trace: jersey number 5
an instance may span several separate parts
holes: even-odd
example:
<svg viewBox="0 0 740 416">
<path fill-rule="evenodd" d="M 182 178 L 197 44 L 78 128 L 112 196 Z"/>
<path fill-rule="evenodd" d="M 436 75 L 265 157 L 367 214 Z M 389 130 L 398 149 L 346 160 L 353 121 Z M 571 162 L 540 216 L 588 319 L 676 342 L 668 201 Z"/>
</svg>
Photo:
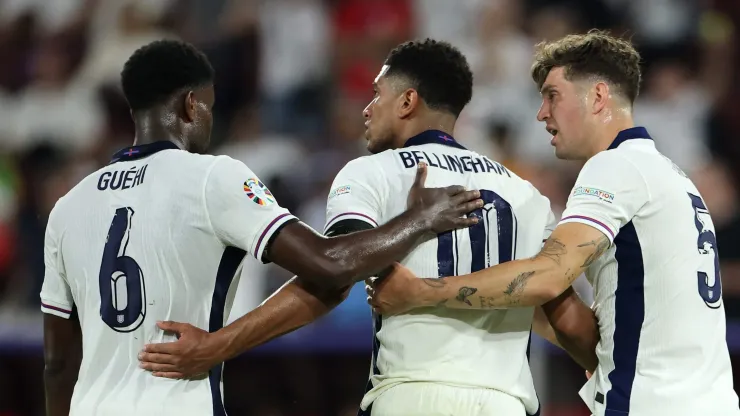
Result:
<svg viewBox="0 0 740 416">
<path fill-rule="evenodd" d="M 146 314 L 146 297 L 143 273 L 137 262 L 132 258 L 126 255 L 134 210 L 128 207 L 117 209 L 109 229 L 105 246 L 99 274 L 99 285 L 101 301 L 100 314 L 102 320 L 112 329 L 118 332 L 130 332 L 136 330 L 142 323 Z"/>
<path fill-rule="evenodd" d="M 698 291 L 703 300 L 708 307 L 715 309 L 720 307 L 722 298 L 722 294 L 721 279 L 716 237 L 713 231 L 712 227 L 702 221 L 702 216 L 711 221 L 708 210 L 700 197 L 689 193 L 695 215 L 694 220 L 698 233 L 698 238 L 697 243 L 699 253 L 708 267 L 713 261 L 714 273 L 711 280 L 709 276 L 705 271 L 698 270 Z M 711 255 L 712 259 L 707 257 Z"/>
<path fill-rule="evenodd" d="M 479 221 L 476 225 L 469 227 L 471 263 L 470 272 L 475 272 L 491 266 L 489 240 L 487 234 L 491 227 L 497 227 L 498 241 L 498 264 L 510 261 L 514 258 L 516 247 L 516 220 L 510 204 L 492 190 L 480 190 L 480 196 L 484 203 L 483 207 L 468 214 L 479 217 Z M 457 244 L 453 239 L 453 232 L 449 231 L 438 235 L 438 277 L 445 277 L 459 274 L 456 260 Z M 493 209 L 496 213 L 496 224 L 490 224 L 490 214 Z"/>
</svg>

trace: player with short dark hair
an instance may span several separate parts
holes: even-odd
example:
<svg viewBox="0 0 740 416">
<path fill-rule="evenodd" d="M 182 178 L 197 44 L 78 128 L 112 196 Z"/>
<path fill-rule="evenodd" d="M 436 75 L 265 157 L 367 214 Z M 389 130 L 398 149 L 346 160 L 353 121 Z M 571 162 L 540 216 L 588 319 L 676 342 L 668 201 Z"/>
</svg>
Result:
<svg viewBox="0 0 740 416">
<path fill-rule="evenodd" d="M 328 197 L 325 233 L 331 235 L 368 231 L 386 223 L 405 208 L 402 196 L 411 187 L 417 166 L 424 163 L 429 165 L 428 180 L 438 186 L 460 185 L 479 190 L 485 205 L 469 215 L 481 220 L 471 228 L 427 238 L 402 261 L 422 276 L 432 277 L 430 285 L 444 281 L 440 278 L 479 270 L 490 265 L 536 254 L 555 223 L 548 200 L 529 184 L 498 163 L 465 148 L 451 136 L 458 116 L 472 96 L 473 77 L 465 57 L 449 43 L 429 39 L 404 43 L 390 53 L 373 84 L 375 95 L 365 110 L 367 148 L 375 154 L 350 161 L 338 174 Z M 459 312 L 433 306 L 408 315 L 392 317 L 374 315 L 375 336 L 370 376 L 359 414 L 384 416 L 487 415 L 521 416 L 537 413 L 539 408 L 526 353 L 534 311 L 532 307 L 509 311 L 487 311 Z M 283 289 L 219 334 L 197 333 L 184 324 L 169 324 L 189 335 L 174 343 L 148 346 L 144 365 L 172 377 L 191 376 L 280 334 L 307 323 L 329 310 L 319 302 L 289 305 Z"/>
<path fill-rule="evenodd" d="M 464 191 L 463 187 L 423 188 L 426 170 L 418 168 L 408 201 L 409 208 L 380 228 L 345 237 L 324 238 L 279 206 L 268 189 L 247 166 L 226 156 L 201 155 L 209 146 L 214 101 L 213 70 L 206 57 L 190 44 L 169 40 L 154 42 L 136 51 L 124 66 L 121 82 L 135 122 L 135 144 L 116 153 L 110 164 L 85 178 L 57 203 L 50 215 L 45 238 L 45 278 L 40 297 L 44 319 L 46 401 L 48 415 L 225 415 L 221 392 L 222 365 L 206 369 L 207 377 L 174 381 L 153 377 L 138 365 L 137 356 L 146 343 L 174 340 L 177 334 L 160 331 L 154 323 L 160 320 L 182 320 L 213 333 L 223 328 L 237 285 L 232 283 L 245 254 L 266 262 L 271 261 L 301 276 L 286 293 L 289 305 L 316 300 L 322 289 L 336 298 L 320 300 L 333 303 L 357 276 L 373 274 L 405 256 L 423 236 L 477 222 L 462 215 L 482 205 L 477 191 Z"/>
<path fill-rule="evenodd" d="M 632 113 L 641 78 L 639 54 L 630 43 L 598 30 L 538 45 L 531 73 L 541 92 L 543 101 L 536 118 L 545 123 L 558 158 L 585 162 L 569 198 L 562 218 L 538 255 L 467 274 L 438 280 L 417 279 L 413 272 L 400 267 L 374 289 L 372 303 L 377 310 L 390 314 L 442 303 L 450 309 L 483 310 L 539 305 L 558 297 L 583 272 L 594 287 L 594 308 L 600 333 L 593 333 L 591 319 L 565 319 L 570 327 L 583 327 L 581 337 L 572 337 L 564 344 L 573 356 L 587 357 L 595 354 L 599 364 L 580 393 L 594 416 L 653 416 L 740 415 L 728 349 L 717 244 L 713 223 L 705 204 L 694 184 L 681 169 L 658 151 L 646 128 L 634 126 Z"/>
</svg>

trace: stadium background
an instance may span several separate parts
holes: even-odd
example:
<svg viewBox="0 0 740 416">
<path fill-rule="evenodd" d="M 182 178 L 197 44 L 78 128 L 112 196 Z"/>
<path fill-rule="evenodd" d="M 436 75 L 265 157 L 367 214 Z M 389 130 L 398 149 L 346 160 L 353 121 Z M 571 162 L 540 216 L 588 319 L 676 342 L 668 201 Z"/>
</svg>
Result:
<svg viewBox="0 0 740 416">
<path fill-rule="evenodd" d="M 720 247 L 729 342 L 736 364 L 740 353 L 740 184 L 740 141 L 736 136 L 740 123 L 738 48 L 739 2 L 732 0 L 264 0 L 0 0 L 0 416 L 43 415 L 42 338 L 38 294 L 43 277 L 43 238 L 47 216 L 55 201 L 81 178 L 105 163 L 114 151 L 132 143 L 132 125 L 119 89 L 119 72 L 125 60 L 139 46 L 162 37 L 180 37 L 204 49 L 218 72 L 213 152 L 230 155 L 247 163 L 269 186 L 280 202 L 318 230 L 323 226 L 325 199 L 333 176 L 349 160 L 364 153 L 362 109 L 372 97 L 371 82 L 388 50 L 404 40 L 428 36 L 452 42 L 467 55 L 475 75 L 474 99 L 460 118 L 455 135 L 467 146 L 500 161 L 535 184 L 550 200 L 559 215 L 580 165 L 555 160 L 544 127 L 535 120 L 539 97 L 528 75 L 533 43 L 598 26 L 633 38 L 646 61 L 643 91 L 636 105 L 636 123 L 648 126 L 660 150 L 688 172 L 698 185 L 714 217 Z M 369 369 L 372 325 L 362 290 L 357 286 L 348 300 L 324 320 L 245 355 L 227 366 L 225 395 L 229 414 L 269 416 L 355 415 Z M 568 357 L 534 337 L 531 364 L 543 404 L 543 416 L 588 415 L 576 394 L 585 377 Z M 290 276 L 279 268 L 246 263 L 234 316 L 249 311 Z M 589 284 L 578 281 L 579 294 L 589 300 Z"/>
</svg>

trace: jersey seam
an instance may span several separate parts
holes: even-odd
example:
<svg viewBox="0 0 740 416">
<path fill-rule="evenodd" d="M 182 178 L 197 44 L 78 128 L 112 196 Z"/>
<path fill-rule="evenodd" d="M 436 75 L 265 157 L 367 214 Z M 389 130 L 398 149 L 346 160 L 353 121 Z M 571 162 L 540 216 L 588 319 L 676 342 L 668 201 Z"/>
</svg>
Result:
<svg viewBox="0 0 740 416">
<path fill-rule="evenodd" d="M 202 189 L 202 193 L 201 197 L 208 224 L 210 230 L 213 234 L 219 241 L 221 240 L 212 223 L 209 210 L 207 205 L 206 192 L 207 185 L 211 175 L 216 165 L 220 161 L 220 157 L 216 157 L 215 159 L 207 169 L 204 182 Z"/>
</svg>

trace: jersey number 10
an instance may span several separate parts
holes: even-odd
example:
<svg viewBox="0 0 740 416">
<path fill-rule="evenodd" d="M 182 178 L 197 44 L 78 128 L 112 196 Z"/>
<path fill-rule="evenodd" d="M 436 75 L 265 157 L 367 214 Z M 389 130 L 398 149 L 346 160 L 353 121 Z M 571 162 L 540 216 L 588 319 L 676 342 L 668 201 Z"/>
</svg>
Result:
<svg viewBox="0 0 740 416">
<path fill-rule="evenodd" d="M 487 190 L 480 190 L 480 196 L 484 203 L 483 207 L 471 212 L 468 216 L 476 216 L 480 219 L 476 225 L 469 227 L 471 263 L 470 272 L 475 272 L 491 266 L 488 233 L 490 231 L 489 216 L 491 210 L 496 210 L 496 222 L 498 238 L 498 264 L 510 261 L 515 257 L 516 247 L 516 218 L 509 203 L 493 191 Z M 449 231 L 438 235 L 438 277 L 445 277 L 458 275 L 458 270 L 455 253 L 457 249 L 457 245 L 453 238 L 453 232 Z"/>
<path fill-rule="evenodd" d="M 128 207 L 117 209 L 109 229 L 105 246 L 99 274 L 99 285 L 101 301 L 100 312 L 101 319 L 112 329 L 118 332 L 131 332 L 135 330 L 142 324 L 146 314 L 146 297 L 143 273 L 137 262 L 132 258 L 126 255 L 134 210 Z"/>
</svg>

